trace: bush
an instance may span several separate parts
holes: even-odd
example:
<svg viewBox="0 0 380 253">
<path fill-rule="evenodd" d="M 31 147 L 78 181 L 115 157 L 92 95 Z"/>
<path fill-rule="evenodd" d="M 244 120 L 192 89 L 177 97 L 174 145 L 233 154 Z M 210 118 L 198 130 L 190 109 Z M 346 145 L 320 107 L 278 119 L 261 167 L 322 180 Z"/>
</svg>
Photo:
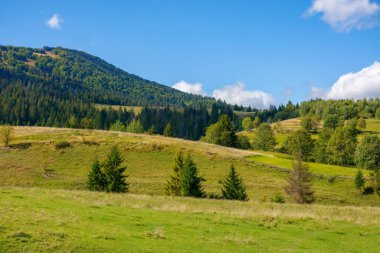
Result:
<svg viewBox="0 0 380 253">
<path fill-rule="evenodd" d="M 65 141 L 61 141 L 55 144 L 55 149 L 58 150 L 67 148 L 71 147 L 71 144 L 69 142 Z"/>
<path fill-rule="evenodd" d="M 276 193 L 271 199 L 271 202 L 278 203 L 285 203 L 285 199 L 284 198 L 280 193 Z"/>
<path fill-rule="evenodd" d="M 13 127 L 9 125 L 5 125 L 0 128 L 0 136 L 2 141 L 6 148 L 7 147 L 8 147 L 13 138 L 14 131 Z"/>
</svg>

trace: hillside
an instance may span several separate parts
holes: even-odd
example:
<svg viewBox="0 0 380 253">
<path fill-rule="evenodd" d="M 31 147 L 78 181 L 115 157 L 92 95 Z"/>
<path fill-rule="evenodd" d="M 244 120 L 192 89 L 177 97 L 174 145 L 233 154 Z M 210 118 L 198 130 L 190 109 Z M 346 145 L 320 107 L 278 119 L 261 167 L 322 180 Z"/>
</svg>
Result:
<svg viewBox="0 0 380 253">
<path fill-rule="evenodd" d="M 62 92 L 69 88 L 77 93 L 80 92 L 82 97 L 86 98 L 90 101 L 88 102 L 110 104 L 164 106 L 182 106 L 186 104 L 201 105 L 209 105 L 215 100 L 211 98 L 188 94 L 158 83 L 146 80 L 142 78 L 124 71 L 112 65 L 97 57 L 91 55 L 84 52 L 71 49 L 46 47 L 39 49 L 33 48 L 6 46 L 0 46 L 0 80 L 6 81 L 33 82 L 42 82 L 46 85 L 52 85 L 60 87 Z M 61 97 L 64 97 L 67 92 L 63 92 Z"/>
<path fill-rule="evenodd" d="M 272 157 L 270 153 L 240 150 L 199 142 L 156 136 L 107 131 L 36 127 L 15 127 L 15 138 L 8 148 L 0 147 L 0 216 L 0 252 L 101 252 L 105 251 L 124 252 L 131 249 L 135 252 L 193 252 L 249 252 L 303 252 L 307 251 L 326 252 L 338 252 L 347 247 L 353 252 L 377 252 L 380 220 L 379 213 L 379 198 L 375 195 L 360 195 L 352 184 L 356 168 L 337 167 L 333 170 L 321 169 L 317 166 L 310 166 L 311 173 L 319 174 L 313 177 L 313 187 L 316 197 L 316 203 L 311 205 L 297 205 L 284 194 L 284 186 L 289 175 L 288 170 L 255 162 L 255 157 L 263 157 L 265 162 Z M 237 170 L 243 178 L 249 195 L 249 202 L 173 197 L 165 196 L 164 187 L 172 171 L 174 157 L 179 150 L 192 155 L 202 175 L 206 180 L 203 184 L 207 193 L 220 194 L 221 181 L 227 174 L 230 164 L 234 163 Z M 118 146 L 125 160 L 127 180 L 130 184 L 130 194 L 117 194 L 86 191 L 87 175 L 95 158 L 104 159 L 113 145 Z M 285 197 L 285 204 L 272 203 L 272 199 L 277 193 Z M 67 142 L 69 146 L 59 148 L 58 143 Z M 193 241 L 190 245 L 189 238 Z"/>
<path fill-rule="evenodd" d="M 266 154 L 223 147 L 201 142 L 187 141 L 174 138 L 106 131 L 35 127 L 16 127 L 16 137 L 11 148 L 0 148 L 0 171 L 2 175 L 0 179 L 0 185 L 5 186 L 55 188 L 71 190 L 77 189 L 85 190 L 87 175 L 96 156 L 101 160 L 105 158 L 113 145 L 117 145 L 126 159 L 127 173 L 131 193 L 141 194 L 165 195 L 165 185 L 172 172 L 174 158 L 179 150 L 192 155 L 202 175 L 207 180 L 203 183 L 206 193 L 220 194 L 220 181 L 225 177 L 232 161 L 244 179 L 250 199 L 257 201 L 270 202 L 274 195 L 279 193 L 284 195 L 286 202 L 292 201 L 285 196 L 283 188 L 286 184 L 288 173 L 286 169 L 271 166 L 263 165 L 262 160 L 255 162 L 255 157 L 261 157 Z M 313 180 L 318 204 L 348 205 L 379 205 L 378 198 L 373 195 L 360 196 L 353 185 L 353 176 L 356 171 L 355 168 L 338 167 L 333 170 L 321 169 L 317 166 L 311 166 L 311 172 L 318 175 Z M 57 149 L 56 144 L 63 141 L 69 142 L 71 146 L 63 149 Z M 328 179 L 332 176 L 336 177 L 333 183 Z M 263 159 L 270 161 L 269 157 Z"/>
</svg>

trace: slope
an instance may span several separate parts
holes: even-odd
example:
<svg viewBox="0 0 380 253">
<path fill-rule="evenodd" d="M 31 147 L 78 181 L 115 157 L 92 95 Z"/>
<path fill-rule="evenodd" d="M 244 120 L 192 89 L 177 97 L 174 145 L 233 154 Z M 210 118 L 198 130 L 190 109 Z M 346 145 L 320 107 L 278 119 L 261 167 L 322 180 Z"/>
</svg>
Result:
<svg viewBox="0 0 380 253">
<path fill-rule="evenodd" d="M 251 157 L 259 154 L 252 151 L 246 151 L 218 146 L 205 143 L 158 136 L 142 135 L 107 131 L 33 127 L 16 127 L 16 138 L 10 148 L 0 148 L 0 185 L 5 186 L 34 187 L 86 190 L 86 179 L 92 163 L 96 157 L 103 161 L 113 145 L 117 145 L 126 159 L 127 173 L 131 192 L 139 194 L 164 195 L 165 184 L 172 172 L 173 161 L 179 149 L 192 155 L 200 171 L 201 175 L 205 178 L 204 187 L 207 193 L 220 194 L 220 182 L 226 175 L 232 162 L 244 179 L 250 199 L 269 203 L 275 194 L 282 194 L 288 175 L 288 170 L 266 165 L 253 161 Z M 372 195 L 360 196 L 353 185 L 352 173 L 356 169 L 339 167 L 330 172 L 326 170 L 312 169 L 312 173 L 321 174 L 313 179 L 318 204 L 347 205 L 379 205 L 378 197 Z M 58 144 L 64 141 L 70 145 L 65 148 Z M 336 177 L 334 181 L 328 180 L 332 176 Z M 285 196 L 286 202 L 292 201 Z"/>
<path fill-rule="evenodd" d="M 22 47 L 4 46 L 0 46 L 0 78 L 7 80 L 25 82 L 25 75 L 30 80 L 46 83 L 44 85 L 52 85 L 69 87 L 78 92 L 82 92 L 81 96 L 89 100 L 94 103 L 111 104 L 163 106 L 182 106 L 186 104 L 201 105 L 209 105 L 215 100 L 211 98 L 188 94 L 158 83 L 146 80 L 135 75 L 126 72 L 110 64 L 99 58 L 81 51 L 56 47 L 58 48 L 46 47 L 39 49 Z"/>
</svg>

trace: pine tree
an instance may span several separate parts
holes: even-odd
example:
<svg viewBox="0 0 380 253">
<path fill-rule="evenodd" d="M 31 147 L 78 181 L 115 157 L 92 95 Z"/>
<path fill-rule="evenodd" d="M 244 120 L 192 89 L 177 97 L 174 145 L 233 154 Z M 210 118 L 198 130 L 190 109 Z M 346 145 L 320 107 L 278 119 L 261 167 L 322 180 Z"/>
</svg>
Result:
<svg viewBox="0 0 380 253">
<path fill-rule="evenodd" d="M 168 195 L 180 196 L 181 194 L 181 178 L 183 173 L 184 165 L 184 161 L 182 152 L 180 151 L 175 159 L 175 164 L 173 169 L 174 173 L 173 173 L 167 183 L 165 187 L 165 190 Z"/>
<path fill-rule="evenodd" d="M 242 180 L 236 171 L 234 166 L 232 163 L 230 170 L 230 171 L 223 183 L 222 194 L 222 195 L 225 199 L 246 200 L 248 199 L 248 194 L 247 196 L 245 186 Z"/>
<path fill-rule="evenodd" d="M 201 183 L 204 179 L 202 177 L 198 176 L 198 172 L 197 168 L 190 155 L 188 155 L 184 163 L 184 167 L 183 174 L 181 178 L 181 196 L 203 197 L 205 196 Z"/>
<path fill-rule="evenodd" d="M 126 169 L 125 165 L 123 168 L 122 164 L 124 161 L 117 147 L 115 145 L 112 149 L 110 154 L 108 155 L 107 159 L 104 163 L 104 170 L 106 186 L 105 190 L 108 192 L 127 192 L 128 190 L 128 184 L 125 180 L 126 176 L 122 173 L 124 173 Z"/>
<path fill-rule="evenodd" d="M 101 167 L 98 159 L 96 159 L 93 164 L 92 167 L 92 168 L 88 176 L 87 185 L 88 189 L 94 191 L 103 191 L 105 188 L 105 176 L 101 170 Z"/>
<path fill-rule="evenodd" d="M 358 170 L 355 176 L 355 185 L 356 189 L 357 189 L 361 192 L 363 189 L 365 183 L 365 179 L 361 170 Z"/>
<path fill-rule="evenodd" d="M 170 123 L 167 123 L 164 130 L 163 135 L 167 137 L 173 136 L 173 134 L 172 127 Z"/>
<path fill-rule="evenodd" d="M 312 203 L 314 200 L 314 193 L 311 188 L 311 175 L 307 165 L 302 163 L 302 156 L 298 155 L 295 162 L 293 162 L 293 169 L 288 180 L 288 184 L 285 188 L 286 193 L 294 198 L 299 204 Z"/>
</svg>

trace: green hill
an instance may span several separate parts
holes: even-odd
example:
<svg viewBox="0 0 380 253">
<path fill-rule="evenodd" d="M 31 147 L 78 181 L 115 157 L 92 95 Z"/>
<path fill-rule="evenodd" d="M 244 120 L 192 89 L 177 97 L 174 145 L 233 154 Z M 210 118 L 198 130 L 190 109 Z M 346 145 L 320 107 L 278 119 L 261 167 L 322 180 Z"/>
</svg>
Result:
<svg viewBox="0 0 380 253">
<path fill-rule="evenodd" d="M 64 92 L 67 87 L 92 101 L 89 102 L 109 104 L 164 106 L 182 106 L 186 104 L 203 105 L 209 105 L 215 100 L 211 98 L 188 94 L 158 83 L 150 81 L 124 71 L 112 65 L 97 57 L 91 55 L 84 52 L 71 49 L 47 47 L 39 49 L 33 48 L 6 46 L 0 46 L 0 80 L 3 79 L 10 81 L 18 80 L 20 82 L 26 79 L 29 81 L 42 82 L 46 85 L 53 85 L 60 87 Z M 66 96 L 66 92 L 61 95 Z"/>
<path fill-rule="evenodd" d="M 340 252 L 345 247 L 354 252 L 377 252 L 380 234 L 379 199 L 376 195 L 359 195 L 353 184 L 353 168 L 337 167 L 332 171 L 311 167 L 311 172 L 320 174 L 313 177 L 313 187 L 316 197 L 316 204 L 308 205 L 293 204 L 283 192 L 289 174 L 287 170 L 253 161 L 257 156 L 270 158 L 270 154 L 227 148 L 210 144 L 171 138 L 108 131 L 37 127 L 15 127 L 15 138 L 8 148 L 0 148 L 0 252 L 129 252 L 232 252 L 303 252 L 308 251 L 327 252 Z M 206 199 L 199 199 L 164 196 L 164 186 L 172 171 L 174 157 L 179 150 L 192 155 L 202 176 L 206 179 L 204 186 L 207 193 L 220 194 L 220 181 L 225 177 L 232 161 L 244 180 L 250 200 L 246 202 Z M 113 145 L 117 145 L 125 159 L 126 171 L 131 193 L 123 194 L 102 193 L 86 191 L 85 181 L 94 158 L 104 159 Z M 284 194 L 286 204 L 272 203 L 274 194 Z M 70 145 L 56 145 L 65 141 Z M 329 180 L 335 175 L 335 180 Z M 193 243 L 188 243 L 190 237 Z"/>
<path fill-rule="evenodd" d="M 268 202 L 277 193 L 285 194 L 283 190 L 289 172 L 281 166 L 267 166 L 262 162 L 270 162 L 273 158 L 266 154 L 223 147 L 202 142 L 186 141 L 181 139 L 107 131 L 35 127 L 16 127 L 16 137 L 11 148 L 0 148 L 0 185 L 5 186 L 55 188 L 72 190 L 76 189 L 85 190 L 87 175 L 95 158 L 104 159 L 114 144 L 118 146 L 126 160 L 128 180 L 131 192 L 141 194 L 164 195 L 165 184 L 172 172 L 173 161 L 179 149 L 192 155 L 199 168 L 201 176 L 205 178 L 204 187 L 207 193 L 220 194 L 221 180 L 225 177 L 232 161 L 244 179 L 251 200 Z M 378 199 L 374 195 L 360 196 L 353 185 L 353 176 L 357 169 L 336 166 L 331 170 L 316 165 L 311 167 L 311 172 L 318 175 L 314 179 L 314 187 L 316 191 L 317 203 L 323 204 L 346 205 L 379 205 Z M 57 149 L 56 144 L 63 141 L 68 142 L 71 146 L 61 149 Z M 337 177 L 333 183 L 329 182 L 329 177 Z M 287 202 L 291 200 L 284 196 Z M 257 157 L 262 158 L 256 162 Z"/>
</svg>

